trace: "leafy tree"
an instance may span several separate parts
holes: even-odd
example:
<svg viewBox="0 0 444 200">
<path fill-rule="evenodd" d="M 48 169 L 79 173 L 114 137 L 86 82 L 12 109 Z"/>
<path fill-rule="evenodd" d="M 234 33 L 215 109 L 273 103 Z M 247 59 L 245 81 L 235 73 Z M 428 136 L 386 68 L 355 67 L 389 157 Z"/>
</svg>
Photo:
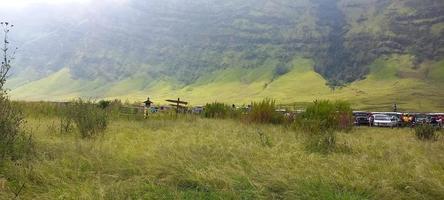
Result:
<svg viewBox="0 0 444 200">
<path fill-rule="evenodd" d="M 3 54 L 2 57 L 1 65 L 0 70 L 0 91 L 5 93 L 6 91 L 4 87 L 9 72 L 11 68 L 11 62 L 14 58 L 15 54 L 15 51 L 11 53 L 10 52 L 10 47 L 9 43 L 8 34 L 10 30 L 15 26 L 7 22 L 0 22 L 0 24 L 2 28 L 4 33 L 3 42 L 3 46 L 1 50 Z"/>
<path fill-rule="evenodd" d="M 13 26 L 13 25 L 7 22 L 0 22 L 4 34 L 3 43 L 1 50 L 3 54 L 0 70 L 0 161 L 6 159 L 16 160 L 29 151 L 32 146 L 32 141 L 22 128 L 24 121 L 24 116 L 19 108 L 12 103 L 9 99 L 5 88 L 4 87 L 9 72 L 11 68 L 11 61 L 13 60 L 15 52 L 10 54 L 9 48 L 10 44 L 8 38 L 8 34 Z"/>
</svg>

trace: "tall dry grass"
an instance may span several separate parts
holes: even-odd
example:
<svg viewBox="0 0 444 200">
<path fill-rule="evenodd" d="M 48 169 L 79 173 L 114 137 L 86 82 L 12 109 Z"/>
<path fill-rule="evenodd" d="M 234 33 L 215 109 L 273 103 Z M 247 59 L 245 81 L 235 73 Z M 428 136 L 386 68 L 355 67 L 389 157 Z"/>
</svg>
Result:
<svg viewBox="0 0 444 200">
<path fill-rule="evenodd" d="M 350 150 L 345 153 L 315 154 L 305 151 L 304 137 L 301 133 L 281 126 L 258 124 L 247 124 L 229 120 L 219 120 L 195 118 L 191 120 L 185 118 L 175 119 L 160 118 L 141 121 L 118 120 L 111 122 L 103 137 L 99 140 L 81 140 L 80 136 L 71 134 L 65 135 L 58 134 L 58 120 L 54 118 L 37 118 L 29 120 L 28 126 L 34 129 L 34 134 L 39 159 L 32 161 L 33 170 L 26 173 L 9 164 L 2 168 L 0 176 L 7 180 L 5 191 L 0 193 L 0 199 L 7 199 L 13 197 L 13 183 L 8 181 L 20 177 L 27 183 L 21 195 L 21 199 L 218 199 L 444 199 L 444 169 L 438 166 L 444 165 L 444 140 L 439 140 L 432 143 L 424 143 L 417 140 L 410 129 L 374 129 L 363 127 L 348 133 L 338 133 L 336 138 L 338 142 L 346 144 Z"/>
<path fill-rule="evenodd" d="M 251 105 L 251 109 L 247 116 L 246 115 L 246 120 L 249 122 L 266 124 L 267 123 L 275 124 L 279 124 L 283 123 L 285 119 L 284 118 L 283 114 L 279 113 L 276 112 L 276 101 L 271 99 L 264 99 L 264 100 L 256 102 L 252 102 Z"/>
</svg>

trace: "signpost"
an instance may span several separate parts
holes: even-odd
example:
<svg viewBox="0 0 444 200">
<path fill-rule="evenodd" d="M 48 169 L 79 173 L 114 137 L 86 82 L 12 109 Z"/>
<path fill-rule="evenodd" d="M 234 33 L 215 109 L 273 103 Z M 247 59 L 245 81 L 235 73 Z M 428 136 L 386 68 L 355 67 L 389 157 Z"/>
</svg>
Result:
<svg viewBox="0 0 444 200">
<path fill-rule="evenodd" d="M 179 109 L 183 109 L 187 107 L 184 106 L 189 104 L 187 103 L 189 102 L 181 101 L 180 98 L 176 99 L 178 100 L 165 100 L 168 102 L 173 103 L 175 104 L 170 104 L 171 106 L 176 107 L 176 113 L 180 112 L 179 111 Z"/>
</svg>

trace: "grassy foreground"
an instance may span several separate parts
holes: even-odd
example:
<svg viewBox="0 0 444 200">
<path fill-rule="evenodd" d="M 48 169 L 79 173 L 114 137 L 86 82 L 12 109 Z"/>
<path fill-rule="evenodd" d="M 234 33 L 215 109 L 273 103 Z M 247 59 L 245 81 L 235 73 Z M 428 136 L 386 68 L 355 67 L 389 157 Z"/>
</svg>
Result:
<svg viewBox="0 0 444 200">
<path fill-rule="evenodd" d="M 310 153 L 304 149 L 304 136 L 299 133 L 281 126 L 267 125 L 250 125 L 230 120 L 212 120 L 192 117 L 175 121 L 162 119 L 139 121 L 118 120 L 111 123 L 104 135 L 94 139 L 80 139 L 76 134 L 62 135 L 58 132 L 58 120 L 54 118 L 28 119 L 27 128 L 33 132 L 36 145 L 37 158 L 27 163 L 17 164 L 5 163 L 0 175 L 0 179 L 13 179 L 26 184 L 19 196 L 22 199 L 444 199 L 444 138 L 434 142 L 424 142 L 416 140 L 410 129 L 373 129 L 362 127 L 350 133 L 340 133 L 338 139 L 339 147 L 337 152 L 325 155 L 317 153 Z M 14 187 L 0 187 L 0 199 L 9 199 L 14 197 Z"/>
</svg>

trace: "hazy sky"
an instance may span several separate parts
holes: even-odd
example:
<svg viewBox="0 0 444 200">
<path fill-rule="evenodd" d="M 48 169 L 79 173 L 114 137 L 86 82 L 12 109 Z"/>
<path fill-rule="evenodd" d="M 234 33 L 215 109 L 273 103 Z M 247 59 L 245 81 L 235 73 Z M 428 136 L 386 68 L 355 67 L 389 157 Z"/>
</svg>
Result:
<svg viewBox="0 0 444 200">
<path fill-rule="evenodd" d="M 0 5 L 7 6 L 24 6 L 29 5 L 35 3 L 55 4 L 74 3 L 88 3 L 92 1 L 93 0 L 0 0 Z"/>
<path fill-rule="evenodd" d="M 13 8 L 11 7 L 18 8 L 25 7 L 29 5 L 36 4 L 58 5 L 65 4 L 90 4 L 94 2 L 95 5 L 105 3 L 105 4 L 109 3 L 118 4 L 124 4 L 128 2 L 128 0 L 0 0 L 0 8 L 9 8 L 7 7 Z"/>
</svg>

